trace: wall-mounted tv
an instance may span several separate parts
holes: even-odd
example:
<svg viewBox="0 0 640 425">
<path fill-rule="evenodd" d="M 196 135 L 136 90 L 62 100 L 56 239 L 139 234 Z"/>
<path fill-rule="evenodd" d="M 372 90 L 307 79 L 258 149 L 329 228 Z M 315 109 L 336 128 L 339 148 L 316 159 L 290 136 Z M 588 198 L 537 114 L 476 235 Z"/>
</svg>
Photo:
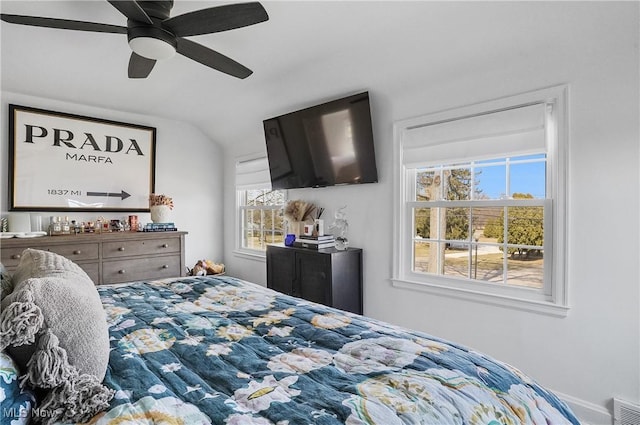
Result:
<svg viewBox="0 0 640 425">
<path fill-rule="evenodd" d="M 330 186 L 348 184 L 374 183 L 378 180 L 374 148 L 374 142 L 368 91 L 272 118 L 263 121 L 271 179 L 273 189 L 283 189 Z"/>
</svg>

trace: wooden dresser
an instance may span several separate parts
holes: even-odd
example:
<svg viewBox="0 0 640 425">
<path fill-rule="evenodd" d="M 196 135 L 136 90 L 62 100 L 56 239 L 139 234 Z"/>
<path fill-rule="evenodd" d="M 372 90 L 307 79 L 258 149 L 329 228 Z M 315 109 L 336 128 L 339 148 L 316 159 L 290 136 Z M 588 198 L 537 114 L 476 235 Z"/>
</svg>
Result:
<svg viewBox="0 0 640 425">
<path fill-rule="evenodd" d="M 185 257 L 185 232 L 119 232 L 99 234 L 86 234 L 29 238 L 0 239 L 0 260 L 9 271 L 13 271 L 18 265 L 23 249 L 28 248 L 51 251 L 68 258 L 84 269 L 95 284 L 121 283 L 130 281 L 180 276 L 184 276 L 186 272 Z"/>
</svg>

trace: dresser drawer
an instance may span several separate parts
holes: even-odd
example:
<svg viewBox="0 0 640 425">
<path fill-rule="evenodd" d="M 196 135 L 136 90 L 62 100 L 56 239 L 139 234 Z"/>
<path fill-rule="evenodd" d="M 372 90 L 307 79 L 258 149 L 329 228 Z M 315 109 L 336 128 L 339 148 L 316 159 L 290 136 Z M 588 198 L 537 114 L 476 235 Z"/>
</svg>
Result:
<svg viewBox="0 0 640 425">
<path fill-rule="evenodd" d="M 2 247 L 1 258 L 3 265 L 9 269 L 17 267 L 23 252 L 28 247 L 40 250 L 53 252 L 61 255 L 75 262 L 87 260 L 98 260 L 99 256 L 99 245 L 96 243 L 80 243 L 82 244 L 64 245 L 56 245 L 11 247 Z"/>
<path fill-rule="evenodd" d="M 128 282 L 131 281 L 155 279 L 180 276 L 182 271 L 181 268 L 181 259 L 179 255 L 171 256 L 159 256 L 126 260 L 114 261 L 103 261 L 103 273 L 102 275 L 104 284 Z"/>
<path fill-rule="evenodd" d="M 87 274 L 91 279 L 95 285 L 98 285 L 100 281 L 100 278 L 99 263 L 95 262 L 96 263 L 79 263 L 78 266 L 82 268 Z"/>
<path fill-rule="evenodd" d="M 25 248 L 21 247 L 19 248 L 2 248 L 0 258 L 2 263 L 6 268 L 10 270 L 15 268 L 19 263 L 22 253 Z"/>
<path fill-rule="evenodd" d="M 179 238 L 160 238 L 158 239 L 137 240 L 105 242 L 103 244 L 103 258 L 118 258 L 142 255 L 160 255 L 170 253 L 180 252 L 181 246 L 181 242 Z"/>
</svg>

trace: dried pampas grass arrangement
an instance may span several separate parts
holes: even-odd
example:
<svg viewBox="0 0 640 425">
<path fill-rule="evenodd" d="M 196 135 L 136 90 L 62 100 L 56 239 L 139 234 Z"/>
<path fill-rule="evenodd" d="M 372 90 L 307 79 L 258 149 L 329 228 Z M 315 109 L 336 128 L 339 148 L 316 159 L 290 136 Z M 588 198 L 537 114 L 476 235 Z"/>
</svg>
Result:
<svg viewBox="0 0 640 425">
<path fill-rule="evenodd" d="M 287 202 L 284 211 L 284 216 L 287 221 L 293 222 L 297 221 L 302 222 L 306 221 L 312 218 L 312 215 L 316 207 L 313 203 L 306 202 L 301 200 L 294 200 Z"/>
</svg>

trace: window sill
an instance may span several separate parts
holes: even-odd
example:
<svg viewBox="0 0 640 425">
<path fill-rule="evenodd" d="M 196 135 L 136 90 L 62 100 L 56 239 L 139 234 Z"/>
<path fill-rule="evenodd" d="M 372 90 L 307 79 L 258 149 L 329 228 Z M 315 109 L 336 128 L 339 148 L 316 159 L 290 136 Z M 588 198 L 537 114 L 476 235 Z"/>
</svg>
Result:
<svg viewBox="0 0 640 425">
<path fill-rule="evenodd" d="M 266 262 L 266 251 L 250 250 L 239 250 L 237 249 L 233 251 L 234 256 L 241 258 L 257 261 Z"/>
<path fill-rule="evenodd" d="M 501 295 L 489 294 L 481 292 L 463 289 L 447 287 L 436 284 L 393 278 L 391 283 L 394 287 L 411 290 L 415 290 L 448 297 L 462 299 L 479 303 L 504 307 L 525 311 L 559 317 L 565 317 L 568 315 L 569 307 L 548 302 L 528 300 L 524 299 Z"/>
</svg>

